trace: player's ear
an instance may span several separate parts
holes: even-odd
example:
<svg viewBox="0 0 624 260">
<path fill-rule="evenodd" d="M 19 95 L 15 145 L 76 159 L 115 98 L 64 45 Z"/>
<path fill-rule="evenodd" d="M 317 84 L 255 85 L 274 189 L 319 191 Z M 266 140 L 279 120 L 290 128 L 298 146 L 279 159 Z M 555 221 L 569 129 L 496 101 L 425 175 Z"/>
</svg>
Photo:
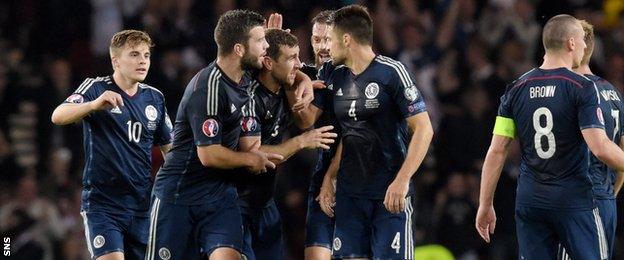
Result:
<svg viewBox="0 0 624 260">
<path fill-rule="evenodd" d="M 235 54 L 240 57 L 243 57 L 246 50 L 243 44 L 237 43 L 236 42 L 233 49 Z"/>
<path fill-rule="evenodd" d="M 267 56 L 265 56 L 262 60 L 263 67 L 268 70 L 272 70 L 272 66 L 274 61 L 273 60 L 273 59 Z"/>
<path fill-rule="evenodd" d="M 119 60 L 118 62 L 118 57 L 115 55 L 111 55 L 111 64 L 114 71 L 118 66 Z"/>
<path fill-rule="evenodd" d="M 342 39 L 344 47 L 345 46 L 349 46 L 350 42 L 351 44 L 351 40 L 352 40 L 350 35 L 346 33 L 342 35 Z"/>
</svg>

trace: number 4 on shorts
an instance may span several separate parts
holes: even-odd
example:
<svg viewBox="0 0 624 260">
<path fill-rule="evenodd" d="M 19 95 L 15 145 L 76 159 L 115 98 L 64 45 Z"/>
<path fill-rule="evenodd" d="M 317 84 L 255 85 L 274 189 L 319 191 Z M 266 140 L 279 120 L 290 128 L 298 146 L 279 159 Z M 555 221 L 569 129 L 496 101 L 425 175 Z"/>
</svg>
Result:
<svg viewBox="0 0 624 260">
<path fill-rule="evenodd" d="M 398 255 L 400 248 L 400 232 L 397 232 L 392 242 L 391 247 L 393 249 L 395 249 L 395 251 Z"/>
</svg>

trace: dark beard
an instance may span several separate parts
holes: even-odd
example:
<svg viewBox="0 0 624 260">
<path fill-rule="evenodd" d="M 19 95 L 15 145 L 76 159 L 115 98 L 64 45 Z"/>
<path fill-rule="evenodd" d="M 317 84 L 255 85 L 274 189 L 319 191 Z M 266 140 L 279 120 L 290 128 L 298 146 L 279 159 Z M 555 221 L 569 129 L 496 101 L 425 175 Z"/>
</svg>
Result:
<svg viewBox="0 0 624 260">
<path fill-rule="evenodd" d="M 258 61 L 257 57 L 254 57 L 248 54 L 248 52 L 246 52 L 243 56 L 241 60 L 241 68 L 244 70 L 248 70 L 259 69 L 263 68 L 256 62 Z"/>
</svg>

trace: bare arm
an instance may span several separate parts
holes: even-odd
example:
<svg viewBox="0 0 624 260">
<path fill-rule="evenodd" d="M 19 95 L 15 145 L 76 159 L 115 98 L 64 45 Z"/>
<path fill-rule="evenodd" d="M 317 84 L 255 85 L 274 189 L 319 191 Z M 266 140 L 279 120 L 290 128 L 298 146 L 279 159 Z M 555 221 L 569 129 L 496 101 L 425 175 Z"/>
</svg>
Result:
<svg viewBox="0 0 624 260">
<path fill-rule="evenodd" d="M 494 134 L 483 165 L 480 188 L 479 207 L 475 223 L 476 228 L 482 238 L 489 243 L 490 239 L 489 235 L 494 233 L 496 219 L 493 202 L 494 193 L 504 165 L 512 139 L 508 137 Z"/>
<path fill-rule="evenodd" d="M 333 129 L 333 126 L 325 126 L 320 128 L 310 130 L 302 134 L 287 140 L 277 145 L 261 145 L 259 150 L 268 153 L 278 154 L 282 156 L 283 160 L 273 162 L 277 164 L 282 162 L 302 149 L 313 149 L 318 148 L 329 149 L 328 144 L 334 143 L 334 139 L 337 135 L 329 131 Z M 258 137 L 240 137 L 240 146 L 242 151 L 244 151 L 254 142 L 261 139 Z"/>
<path fill-rule="evenodd" d="M 66 103 L 60 105 L 52 112 L 51 121 L 57 125 L 65 125 L 77 122 L 92 112 L 96 110 L 108 109 L 114 107 L 123 106 L 123 100 L 120 94 L 111 91 L 106 91 L 96 99 L 92 101 L 78 104 Z"/>
<path fill-rule="evenodd" d="M 203 166 L 222 169 L 231 169 L 244 167 L 249 168 L 250 171 L 255 172 L 261 172 L 266 171 L 266 167 L 275 168 L 275 164 L 269 161 L 275 159 L 279 160 L 283 158 L 279 155 L 262 153 L 264 152 L 257 151 L 257 146 L 260 144 L 254 144 L 249 152 L 235 152 L 219 144 L 213 144 L 215 145 L 203 146 L 197 146 L 197 154 Z"/>
<path fill-rule="evenodd" d="M 422 112 L 406 119 L 409 128 L 412 134 L 411 140 L 408 147 L 406 157 L 398 173 L 393 182 L 389 186 L 385 196 L 384 203 L 387 210 L 395 214 L 405 210 L 405 198 L 408 192 L 410 179 L 420 166 L 426 154 L 433 136 L 433 129 L 427 112 Z"/>
<path fill-rule="evenodd" d="M 610 167 L 618 172 L 624 171 L 624 151 L 609 139 L 605 133 L 604 129 L 594 128 L 588 128 L 581 131 L 584 139 L 592 153 L 600 160 L 606 164 Z"/>
<path fill-rule="evenodd" d="M 316 199 L 318 201 L 322 211 L 329 217 L 334 217 L 334 212 L 333 208 L 335 204 L 335 180 L 337 176 L 340 164 L 342 153 L 342 141 L 338 145 L 336 152 L 324 176 L 323 181 L 319 194 Z"/>
</svg>

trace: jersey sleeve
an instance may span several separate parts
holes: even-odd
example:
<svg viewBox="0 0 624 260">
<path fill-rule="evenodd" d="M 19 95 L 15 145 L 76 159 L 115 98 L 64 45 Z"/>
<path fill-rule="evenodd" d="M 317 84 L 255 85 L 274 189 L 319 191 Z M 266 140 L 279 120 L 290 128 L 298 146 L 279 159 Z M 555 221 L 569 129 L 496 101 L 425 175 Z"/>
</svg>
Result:
<svg viewBox="0 0 624 260">
<path fill-rule="evenodd" d="M 600 128 L 604 129 L 604 117 L 600 107 L 599 106 L 600 102 L 599 95 L 597 88 L 594 82 L 588 81 L 583 87 L 579 88 L 575 88 L 576 92 L 576 102 L 577 106 L 579 127 L 580 129 L 595 128 Z"/>
<path fill-rule="evenodd" d="M 169 116 L 164 102 L 163 101 L 162 106 L 163 119 L 159 123 L 156 130 L 154 137 L 154 145 L 159 146 L 165 145 L 171 143 L 172 139 L 173 125 L 171 120 Z"/>
<path fill-rule="evenodd" d="M 216 83 L 208 84 L 208 86 L 200 86 L 189 100 L 185 112 L 187 112 L 189 124 L 193 134 L 194 140 L 194 144 L 197 146 L 206 146 L 216 144 L 221 144 L 222 140 L 222 113 L 230 111 L 223 108 L 223 105 L 228 103 L 212 88 L 218 88 L 219 86 L 217 81 Z M 212 90 L 208 92 L 207 87 Z"/>
<path fill-rule="evenodd" d="M 79 86 L 70 96 L 65 99 L 63 103 L 71 103 L 78 104 L 95 100 L 100 95 L 97 95 L 97 90 L 95 86 L 96 84 L 96 79 L 92 78 L 86 78 Z"/>
<path fill-rule="evenodd" d="M 399 61 L 393 71 L 389 86 L 391 93 L 391 95 L 399 110 L 403 117 L 406 118 L 426 111 L 426 106 L 423 98 L 415 83 L 414 78 Z"/>
<path fill-rule="evenodd" d="M 497 114 L 493 131 L 493 134 L 507 137 L 511 138 L 515 138 L 516 134 L 516 128 L 514 118 L 512 113 L 511 104 L 511 99 L 512 93 L 509 86 L 508 86 L 506 91 L 500 99 L 500 104 L 498 108 Z"/>
<path fill-rule="evenodd" d="M 263 104 L 261 99 L 254 95 L 248 99 L 249 100 L 242 110 L 241 131 L 240 136 L 244 137 L 249 136 L 261 136 L 261 127 L 262 127 L 259 115 L 264 114 Z"/>
</svg>

